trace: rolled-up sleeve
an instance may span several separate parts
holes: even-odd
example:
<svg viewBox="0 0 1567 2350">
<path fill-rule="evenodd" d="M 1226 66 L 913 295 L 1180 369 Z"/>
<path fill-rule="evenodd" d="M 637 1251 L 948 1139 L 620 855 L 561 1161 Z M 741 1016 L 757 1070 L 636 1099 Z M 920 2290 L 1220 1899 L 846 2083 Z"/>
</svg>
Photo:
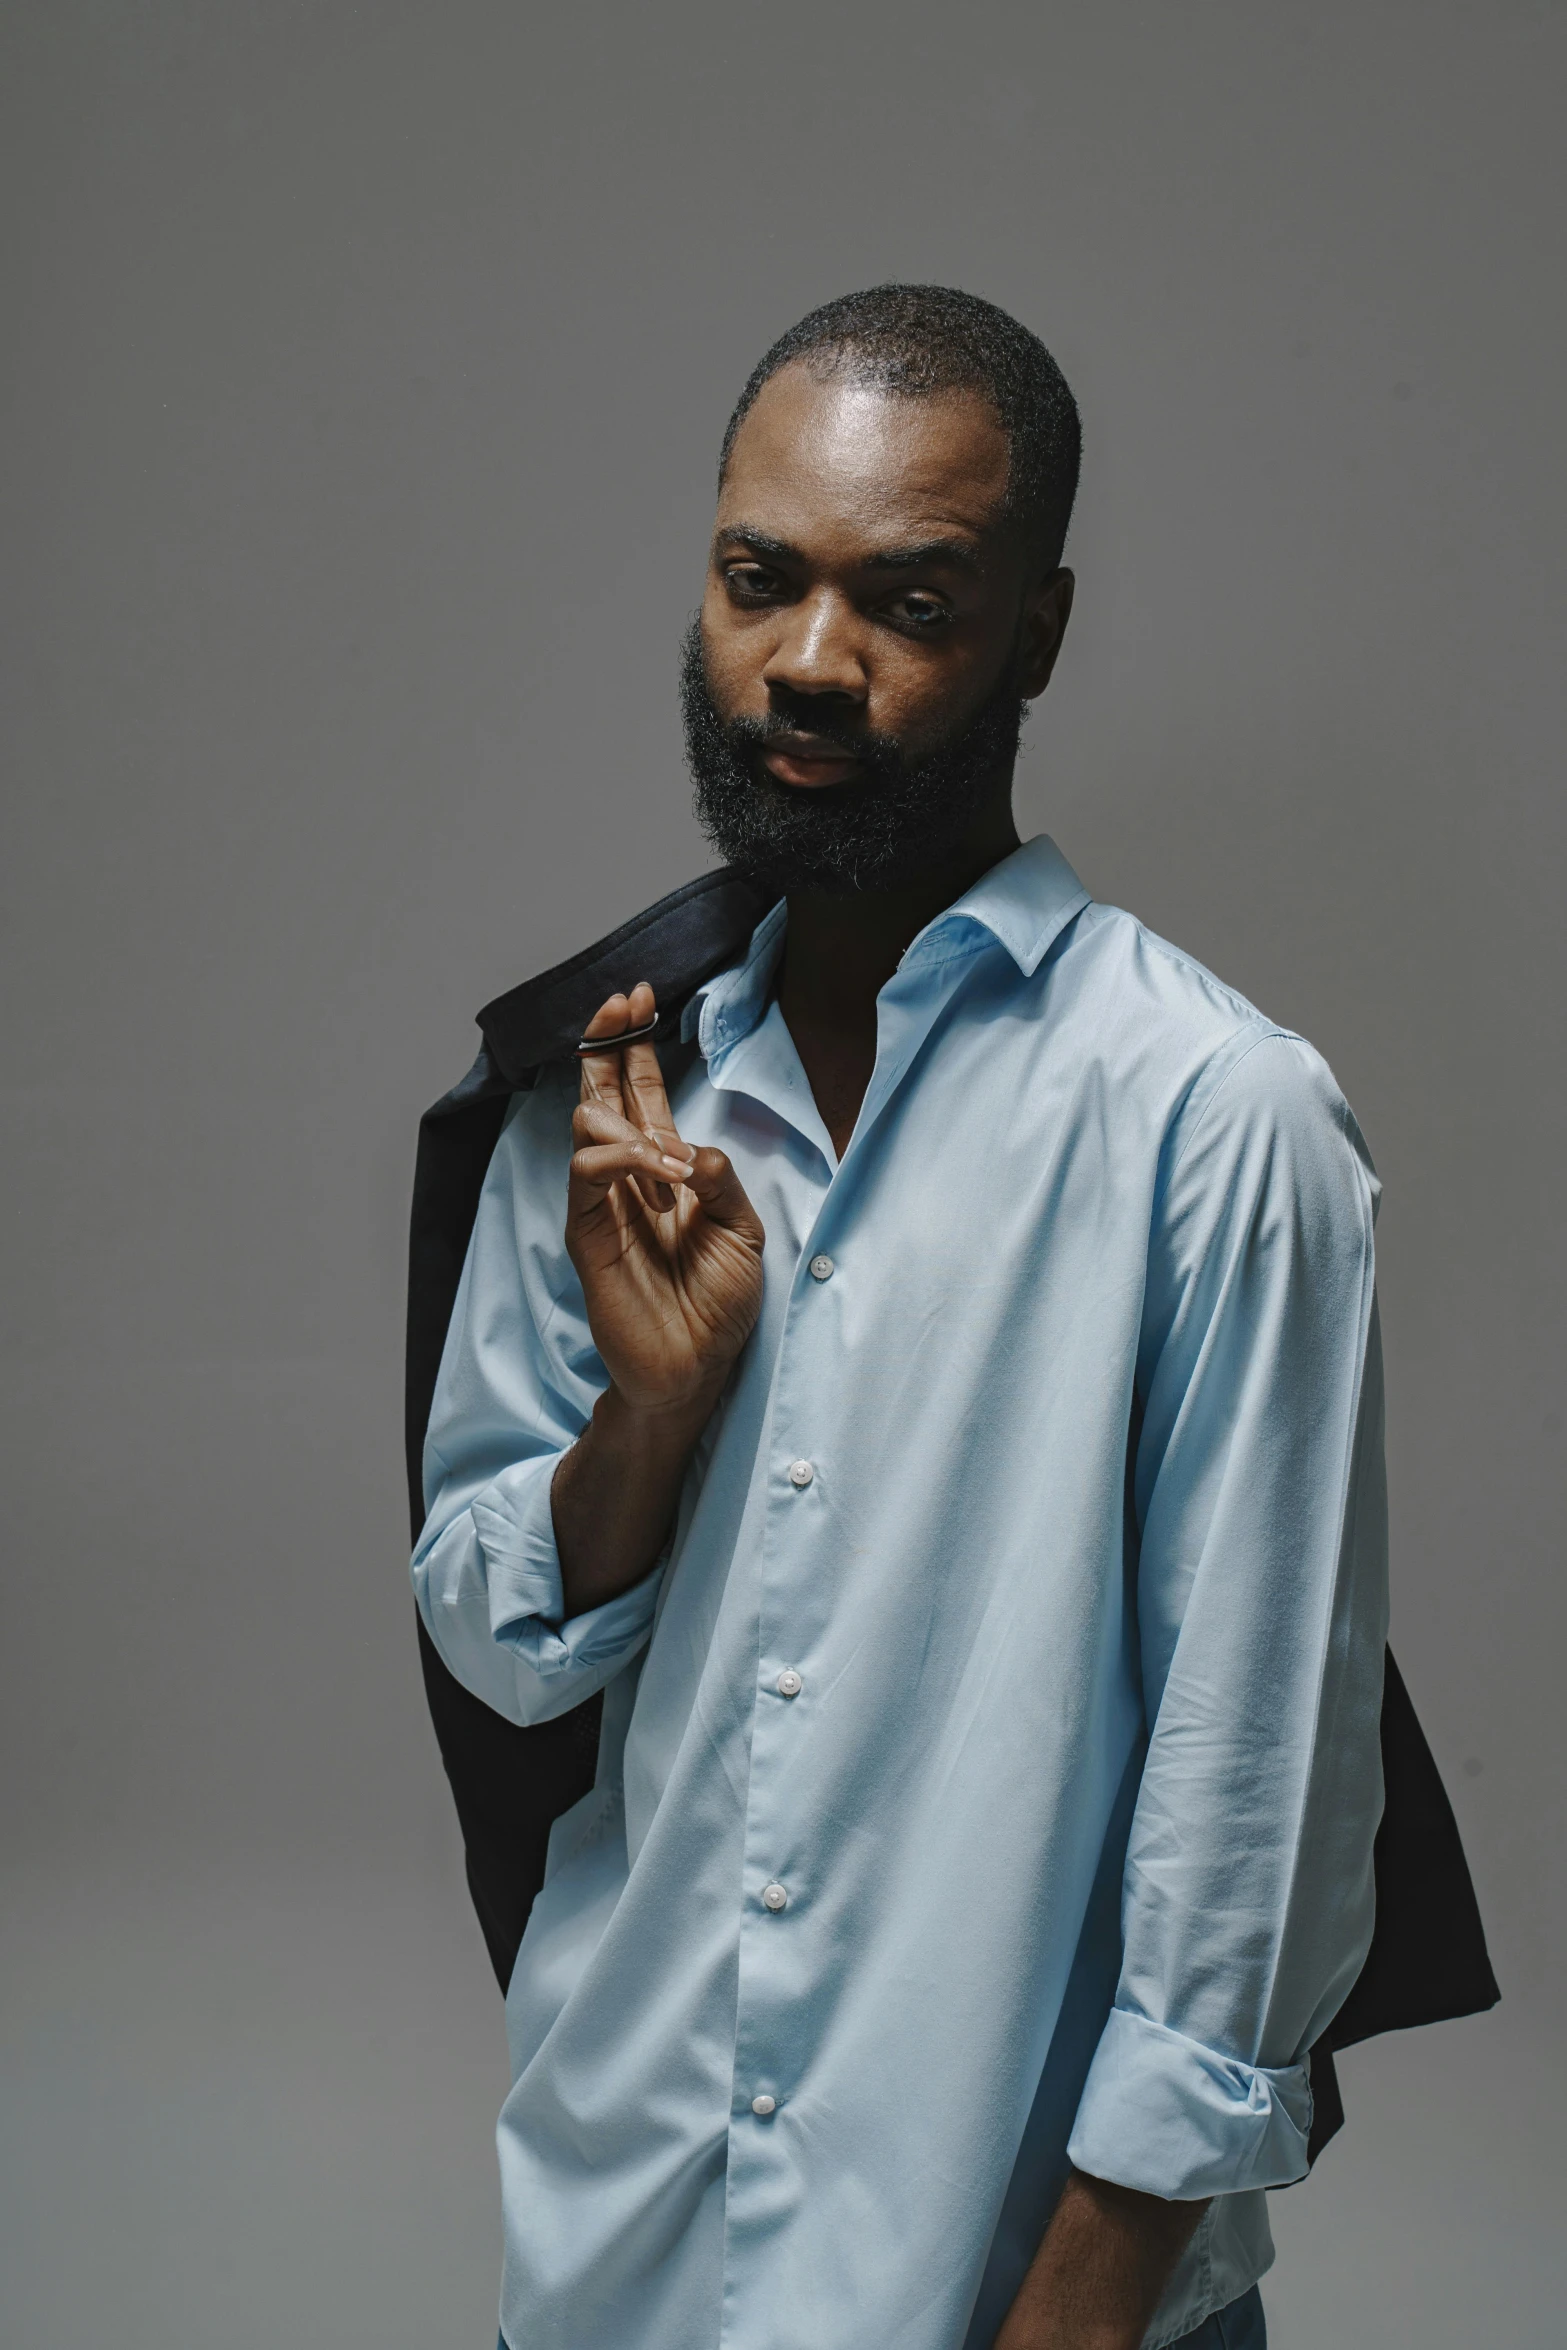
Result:
<svg viewBox="0 0 1567 2350">
<path fill-rule="evenodd" d="M 1128 1847 L 1122 1895 L 1123 1962 L 1116 2000 L 1087 2077 L 1068 2151 L 1079 2170 L 1170 2199 L 1195 2199 L 1286 2183 L 1303 2175 L 1312 2112 L 1307 2052 L 1355 1983 L 1373 1925 L 1372 1848 L 1382 1803 L 1379 1726 L 1387 1609 L 1381 1370 L 1373 1282 L 1374 1173 L 1355 1125 L 1322 1061 L 1298 1039 L 1273 1033 L 1242 1052 L 1175 1136 L 1152 1236 L 1139 1383 L 1143 1417 L 1134 1461 L 1138 1624 L 1148 1745 Z"/>
<path fill-rule="evenodd" d="M 412 1577 L 423 1621 L 442 1660 L 465 1687 L 515 1723 L 537 1723 L 568 1711 L 608 1681 L 649 1637 L 658 1596 L 660 1569 L 605 1605 L 567 1618 L 550 1496 L 555 1469 L 585 1427 L 606 1380 L 562 1238 L 570 1110 L 547 1091 L 518 1099 L 504 1128 L 485 1182 L 446 1342 L 425 1448 L 426 1523 L 413 1556 Z"/>
</svg>

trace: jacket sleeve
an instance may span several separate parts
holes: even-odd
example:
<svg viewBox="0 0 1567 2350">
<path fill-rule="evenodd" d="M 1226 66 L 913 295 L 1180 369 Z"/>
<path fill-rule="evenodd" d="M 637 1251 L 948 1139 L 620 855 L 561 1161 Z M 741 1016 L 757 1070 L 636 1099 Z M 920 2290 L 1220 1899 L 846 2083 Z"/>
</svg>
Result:
<svg viewBox="0 0 1567 2350">
<path fill-rule="evenodd" d="M 422 1619 L 439 1656 L 463 1685 L 515 1724 L 538 1724 L 570 1710 L 603 1685 L 647 1641 L 655 1608 L 661 1570 L 601 1607 L 566 1619 L 550 1501 L 554 1468 L 583 1430 L 608 1379 L 588 1331 L 584 1302 L 562 1240 L 571 1116 L 560 1085 L 548 1082 L 517 1100 L 502 1130 L 482 1191 L 432 1405 L 423 1467 L 427 1518 L 413 1555 L 412 1576 Z"/>
<path fill-rule="evenodd" d="M 1373 1925 L 1372 1849 L 1382 1801 L 1379 1728 L 1387 1602 L 1381 1370 L 1373 1282 L 1374 1173 L 1352 1118 L 1321 1059 L 1298 1039 L 1274 1032 L 1251 1044 L 1189 1115 L 1153 1222 L 1139 1382 L 1144 1414 L 1134 1465 L 1138 1622 L 1149 1743 L 1128 1846 L 1122 1896 L 1123 1960 L 1117 1997 L 1087 2078 L 1068 2152 L 1080 2170 L 1175 2200 L 1287 2183 L 1305 2174 L 1311 2103 L 1306 2053 L 1355 1983 Z"/>
</svg>

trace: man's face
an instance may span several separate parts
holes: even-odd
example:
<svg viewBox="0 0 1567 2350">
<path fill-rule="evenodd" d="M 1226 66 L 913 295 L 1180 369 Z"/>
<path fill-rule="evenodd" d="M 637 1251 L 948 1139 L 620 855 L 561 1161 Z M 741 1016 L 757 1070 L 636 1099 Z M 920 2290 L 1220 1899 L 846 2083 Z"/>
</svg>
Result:
<svg viewBox="0 0 1567 2350">
<path fill-rule="evenodd" d="M 822 382 L 796 362 L 767 382 L 736 437 L 721 492 L 702 612 L 686 648 L 682 690 L 699 816 L 722 853 L 787 887 L 888 887 L 953 851 L 984 805 L 1007 792 L 1023 706 L 1047 681 L 1070 601 L 1070 575 L 1031 579 L 1020 540 L 1001 516 L 1009 463 L 1005 434 L 986 401 L 966 393 L 911 399 L 838 378 Z"/>
</svg>

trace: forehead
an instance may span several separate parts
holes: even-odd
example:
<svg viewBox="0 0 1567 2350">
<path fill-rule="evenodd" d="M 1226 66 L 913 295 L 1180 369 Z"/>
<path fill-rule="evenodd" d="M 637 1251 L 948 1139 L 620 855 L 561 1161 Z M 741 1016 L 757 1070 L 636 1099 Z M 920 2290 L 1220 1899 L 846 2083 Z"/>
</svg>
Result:
<svg viewBox="0 0 1567 2350">
<path fill-rule="evenodd" d="M 909 543 L 958 531 L 979 537 L 994 527 L 1005 492 L 1010 459 L 1005 433 L 993 409 L 980 394 L 961 390 L 915 397 L 894 394 L 843 375 L 820 380 L 801 362 L 791 362 L 765 384 L 736 434 L 719 497 L 718 527 L 743 521 L 799 545 L 824 539 L 894 536 Z"/>
</svg>

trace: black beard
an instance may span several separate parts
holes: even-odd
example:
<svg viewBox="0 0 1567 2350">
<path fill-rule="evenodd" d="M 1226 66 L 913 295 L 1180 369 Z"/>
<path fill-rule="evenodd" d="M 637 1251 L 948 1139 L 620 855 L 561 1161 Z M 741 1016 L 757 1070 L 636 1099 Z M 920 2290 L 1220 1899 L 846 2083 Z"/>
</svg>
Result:
<svg viewBox="0 0 1567 2350">
<path fill-rule="evenodd" d="M 1014 650 L 993 690 L 975 714 L 942 744 L 918 760 L 908 761 L 895 737 L 846 731 L 823 718 L 819 698 L 776 693 L 770 718 L 722 721 L 704 675 L 699 619 L 693 619 L 683 643 L 680 689 L 688 761 L 698 823 L 725 863 L 739 867 L 779 894 L 808 889 L 838 894 L 897 887 L 952 854 L 975 815 L 1015 763 L 1026 704 L 1017 689 L 1018 659 Z M 804 732 L 836 744 L 861 763 L 862 775 L 849 784 L 814 787 L 784 785 L 762 764 L 761 751 L 780 734 Z"/>
</svg>

